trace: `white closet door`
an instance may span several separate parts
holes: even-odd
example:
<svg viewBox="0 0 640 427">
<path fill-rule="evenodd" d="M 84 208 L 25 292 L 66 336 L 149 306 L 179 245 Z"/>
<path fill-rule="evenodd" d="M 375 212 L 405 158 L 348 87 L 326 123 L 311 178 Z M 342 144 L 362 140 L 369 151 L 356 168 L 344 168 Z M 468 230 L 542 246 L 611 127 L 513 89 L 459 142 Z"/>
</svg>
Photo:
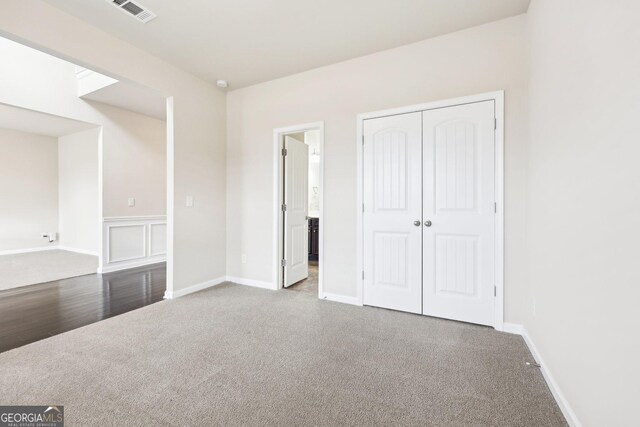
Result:
<svg viewBox="0 0 640 427">
<path fill-rule="evenodd" d="M 285 246 L 286 261 L 284 286 L 287 287 L 308 277 L 308 175 L 309 161 L 308 146 L 304 143 L 285 135 L 285 142 L 286 154 L 285 158 L 284 199 L 286 210 L 284 214 Z"/>
<path fill-rule="evenodd" d="M 494 100 L 478 103 L 431 110 L 423 112 L 424 187 L 423 258 L 424 277 L 423 296 L 423 314 L 433 316 L 493 326 L 494 290 L 494 201 Z"/>
<path fill-rule="evenodd" d="M 415 313 L 421 313 L 422 269 L 421 265 L 422 239 L 421 220 L 422 216 L 421 139 L 421 112 L 365 120 L 364 125 L 364 137 L 363 158 L 364 180 L 363 244 L 364 248 L 364 304 Z"/>
</svg>

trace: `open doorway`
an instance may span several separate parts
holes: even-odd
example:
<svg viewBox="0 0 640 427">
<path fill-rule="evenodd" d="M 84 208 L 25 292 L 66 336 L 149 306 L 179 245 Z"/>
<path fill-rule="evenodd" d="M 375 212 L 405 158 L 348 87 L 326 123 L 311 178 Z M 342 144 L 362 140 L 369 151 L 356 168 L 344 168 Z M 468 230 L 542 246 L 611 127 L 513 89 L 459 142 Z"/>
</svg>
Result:
<svg viewBox="0 0 640 427">
<path fill-rule="evenodd" d="M 274 181 L 276 198 L 275 205 L 277 259 L 275 261 L 275 279 L 278 289 L 284 288 L 288 290 L 321 297 L 322 293 L 323 261 L 322 245 L 323 241 L 322 200 L 323 123 L 310 124 L 278 129 L 274 130 L 275 152 L 274 161 L 276 176 Z"/>
<path fill-rule="evenodd" d="M 172 102 L 165 95 L 135 82 L 120 80 L 75 64 L 14 41 L 0 37 L 0 56 L 8 66 L 0 68 L 0 195 L 7 202 L 0 214 L 0 352 L 160 301 L 167 288 L 171 253 L 170 206 L 172 194 L 168 181 L 172 176 Z M 18 322 L 27 314 L 30 322 Z"/>
<path fill-rule="evenodd" d="M 99 263 L 98 232 L 97 226 L 99 185 L 98 158 L 100 127 L 94 124 L 0 103 L 0 197 L 7 202 L 0 214 L 0 291 L 72 277 L 95 273 Z"/>
</svg>

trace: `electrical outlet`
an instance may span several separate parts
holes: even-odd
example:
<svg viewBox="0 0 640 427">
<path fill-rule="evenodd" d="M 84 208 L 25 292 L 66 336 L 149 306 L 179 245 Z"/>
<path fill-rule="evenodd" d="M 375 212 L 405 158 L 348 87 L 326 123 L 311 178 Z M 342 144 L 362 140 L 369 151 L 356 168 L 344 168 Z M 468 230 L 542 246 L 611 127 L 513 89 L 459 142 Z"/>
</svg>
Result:
<svg viewBox="0 0 640 427">
<path fill-rule="evenodd" d="M 242 254 L 241 256 L 241 260 L 242 264 L 246 264 L 247 260 L 246 254 Z"/>
<path fill-rule="evenodd" d="M 129 198 L 128 199 L 128 207 L 135 207 L 135 198 L 131 197 Z"/>
<path fill-rule="evenodd" d="M 193 207 L 194 205 L 193 196 L 189 195 L 187 196 L 186 197 L 186 207 Z"/>
</svg>

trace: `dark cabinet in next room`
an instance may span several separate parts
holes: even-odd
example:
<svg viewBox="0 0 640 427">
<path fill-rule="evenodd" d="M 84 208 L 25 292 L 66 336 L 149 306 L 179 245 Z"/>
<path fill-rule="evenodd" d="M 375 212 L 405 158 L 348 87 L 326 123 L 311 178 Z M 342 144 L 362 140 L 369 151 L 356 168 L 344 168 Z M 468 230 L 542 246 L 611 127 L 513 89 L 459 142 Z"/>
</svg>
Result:
<svg viewBox="0 0 640 427">
<path fill-rule="evenodd" d="M 312 261 L 317 261 L 319 254 L 319 218 L 309 218 L 308 223 L 308 237 L 309 241 L 308 248 L 309 248 L 308 259 Z"/>
</svg>

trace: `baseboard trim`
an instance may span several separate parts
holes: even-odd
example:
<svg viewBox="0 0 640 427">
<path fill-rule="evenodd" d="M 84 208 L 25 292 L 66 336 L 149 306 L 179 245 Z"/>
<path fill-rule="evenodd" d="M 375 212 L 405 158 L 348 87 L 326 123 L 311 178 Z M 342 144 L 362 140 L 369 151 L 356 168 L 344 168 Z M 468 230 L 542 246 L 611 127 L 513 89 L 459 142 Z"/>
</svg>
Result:
<svg viewBox="0 0 640 427">
<path fill-rule="evenodd" d="M 226 281 L 226 277 L 221 277 L 207 281 L 181 289 L 174 291 L 170 291 L 166 290 L 164 295 L 164 299 L 173 299 L 177 298 L 200 291 L 205 289 L 213 287 L 222 283 Z"/>
<path fill-rule="evenodd" d="M 558 405 L 562 412 L 568 424 L 572 427 L 580 427 L 582 426 L 575 413 L 570 406 L 566 398 L 560 389 L 557 383 L 551 374 L 546 364 L 542 358 L 531 338 L 524 327 L 522 329 L 522 336 L 537 363 L 540 365 L 540 369 L 543 376 Z"/>
<path fill-rule="evenodd" d="M 523 325 L 519 324 L 504 322 L 503 332 L 514 334 L 522 336 L 534 359 L 540 366 L 540 370 L 552 394 L 563 414 L 568 424 L 572 427 L 581 427 L 582 425 L 579 421 L 575 413 L 571 408 L 567 400 L 550 372 L 532 340 Z"/>
<path fill-rule="evenodd" d="M 22 249 L 14 250 L 10 250 L 0 251 L 0 256 L 5 255 L 10 255 L 26 253 L 40 252 L 43 251 L 59 249 L 59 246 L 55 245 L 56 246 L 51 246 L 41 247 Z"/>
<path fill-rule="evenodd" d="M 362 305 L 357 297 L 350 297 L 337 294 L 328 293 L 324 292 L 321 299 L 336 302 L 358 306 L 362 306 Z"/>
<path fill-rule="evenodd" d="M 62 250 L 76 253 L 95 256 L 99 256 L 99 253 L 95 251 L 91 251 L 82 249 L 64 246 L 59 246 L 55 249 Z"/>
<path fill-rule="evenodd" d="M 523 327 L 521 324 L 509 323 L 505 322 L 504 324 L 503 322 L 503 328 L 502 332 L 519 335 L 523 335 Z"/>
<path fill-rule="evenodd" d="M 276 290 L 274 286 L 271 282 L 260 281 L 256 280 L 237 277 L 231 276 L 227 276 L 226 281 L 241 285 L 255 287 L 259 288 L 272 290 Z"/>
<path fill-rule="evenodd" d="M 108 265 L 97 269 L 98 274 L 110 273 L 112 272 L 135 268 L 166 262 L 166 257 L 162 257 L 160 258 L 148 258 L 142 259 L 138 261 L 129 262 L 125 262 L 121 264 Z"/>
</svg>

